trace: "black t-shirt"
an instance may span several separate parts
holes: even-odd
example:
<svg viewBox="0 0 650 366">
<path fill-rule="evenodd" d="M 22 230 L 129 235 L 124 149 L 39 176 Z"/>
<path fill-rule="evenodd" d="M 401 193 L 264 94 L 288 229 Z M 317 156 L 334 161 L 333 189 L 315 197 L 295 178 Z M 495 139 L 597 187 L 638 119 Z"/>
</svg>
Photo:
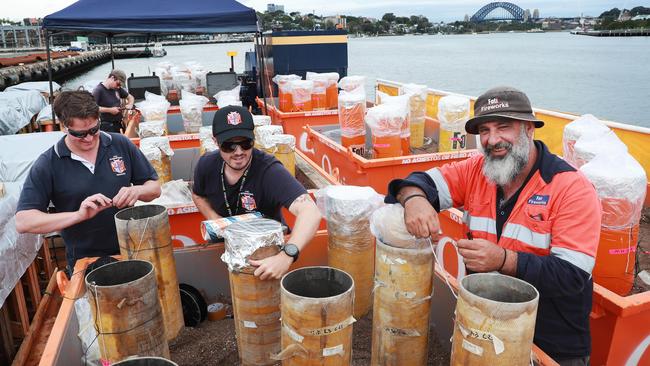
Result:
<svg viewBox="0 0 650 366">
<path fill-rule="evenodd" d="M 237 215 L 256 211 L 261 213 L 264 217 L 273 219 L 279 222 L 283 222 L 281 211 L 282 207 L 288 208 L 296 198 L 303 194 L 307 193 L 306 189 L 291 175 L 276 158 L 254 148 L 250 167 L 240 194 L 240 187 L 243 177 L 233 185 L 229 185 L 224 177 L 227 195 L 233 215 Z M 206 198 L 215 212 L 224 218 L 230 216 L 226 207 L 222 186 L 221 169 L 224 162 L 218 150 L 203 155 L 195 168 L 193 192 L 199 196 Z"/>
<path fill-rule="evenodd" d="M 64 141 L 65 136 L 52 147 L 40 155 L 32 167 L 24 184 L 18 204 L 17 211 L 36 209 L 45 212 L 51 200 L 57 212 L 73 212 L 78 210 L 82 201 L 89 196 L 100 193 L 112 199 L 122 187 L 127 187 L 132 184 L 140 185 L 149 180 L 157 180 L 158 176 L 151 165 L 137 147 L 123 135 L 100 132 L 100 144 L 93 173 L 81 162 L 71 158 L 71 153 Z M 62 230 L 61 234 L 66 245 L 66 259 L 72 268 L 78 258 L 118 254 L 119 250 L 114 215 L 119 209 L 112 207 L 99 212 L 95 217 Z"/>
<path fill-rule="evenodd" d="M 92 93 L 98 106 L 103 107 L 120 107 L 121 98 L 127 98 L 129 94 L 124 88 L 114 89 L 107 89 L 101 82 L 94 88 Z M 114 115 L 109 113 L 100 113 L 100 120 L 104 122 L 120 122 L 122 119 L 122 114 L 120 113 Z"/>
</svg>

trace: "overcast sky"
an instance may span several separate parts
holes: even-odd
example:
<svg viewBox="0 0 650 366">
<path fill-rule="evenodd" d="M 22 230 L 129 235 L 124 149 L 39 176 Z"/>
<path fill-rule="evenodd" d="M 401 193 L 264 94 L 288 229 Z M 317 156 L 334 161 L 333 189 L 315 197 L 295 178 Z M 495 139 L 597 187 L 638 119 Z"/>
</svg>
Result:
<svg viewBox="0 0 650 366">
<path fill-rule="evenodd" d="M 333 15 L 340 14 L 381 18 L 384 13 L 391 12 L 398 16 L 421 15 L 428 17 L 430 21 L 445 21 L 462 20 L 465 14 L 471 15 L 490 1 L 486 0 L 431 0 L 427 1 L 417 0 L 314 0 L 310 1 L 300 0 L 278 0 L 277 4 L 284 5 L 287 13 L 297 11 L 304 13 L 314 13 L 320 15 Z M 533 9 L 538 8 L 542 17 L 553 16 L 563 17 L 585 15 L 599 16 L 603 11 L 616 7 L 628 9 L 637 6 L 650 6 L 650 0 L 518 0 L 512 2 L 525 9 Z M 17 20 L 28 17 L 41 17 L 59 10 L 75 2 L 75 0 L 0 0 L 0 18 L 6 18 Z M 265 11 L 269 0 L 240 0 L 240 2 L 259 11 Z"/>
</svg>

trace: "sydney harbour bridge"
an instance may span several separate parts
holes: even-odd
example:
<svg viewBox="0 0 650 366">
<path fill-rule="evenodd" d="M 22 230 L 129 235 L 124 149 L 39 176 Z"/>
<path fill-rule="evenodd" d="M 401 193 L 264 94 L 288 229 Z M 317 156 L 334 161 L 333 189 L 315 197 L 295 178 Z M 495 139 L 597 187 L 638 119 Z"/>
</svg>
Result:
<svg viewBox="0 0 650 366">
<path fill-rule="evenodd" d="M 498 20 L 507 20 L 524 21 L 528 17 L 530 17 L 530 14 L 526 14 L 526 11 L 517 5 L 509 2 L 492 2 L 479 9 L 470 19 L 470 21 L 475 22 Z"/>
</svg>

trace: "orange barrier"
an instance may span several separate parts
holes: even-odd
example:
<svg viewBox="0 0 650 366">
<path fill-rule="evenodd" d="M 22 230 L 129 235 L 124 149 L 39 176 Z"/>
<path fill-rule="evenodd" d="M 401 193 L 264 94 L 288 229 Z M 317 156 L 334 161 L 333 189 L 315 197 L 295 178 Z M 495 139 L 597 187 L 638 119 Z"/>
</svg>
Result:
<svg viewBox="0 0 650 366">
<path fill-rule="evenodd" d="M 334 176 L 340 183 L 344 184 L 373 187 L 379 194 L 385 194 L 389 182 L 396 177 L 404 177 L 414 171 L 422 171 L 451 162 L 462 160 L 479 153 L 477 150 L 469 150 L 458 152 L 432 153 L 370 160 L 358 155 L 307 125 L 304 129 L 307 135 L 306 143 L 299 147 L 304 151 L 305 146 L 309 151 L 306 155 L 330 175 Z M 397 149 L 401 151 L 401 146 L 399 136 L 397 136 Z"/>
<path fill-rule="evenodd" d="M 219 109 L 217 105 L 211 103 L 207 103 L 203 108 L 203 111 L 216 111 Z M 168 110 L 168 114 L 180 114 L 180 106 L 178 105 L 171 105 Z"/>
<path fill-rule="evenodd" d="M 198 133 L 194 134 L 189 134 L 169 135 L 167 136 L 169 140 L 171 148 L 174 150 L 176 149 L 189 148 L 200 148 L 200 138 Z M 136 146 L 140 147 L 140 138 L 132 138 L 130 139 Z"/>
</svg>

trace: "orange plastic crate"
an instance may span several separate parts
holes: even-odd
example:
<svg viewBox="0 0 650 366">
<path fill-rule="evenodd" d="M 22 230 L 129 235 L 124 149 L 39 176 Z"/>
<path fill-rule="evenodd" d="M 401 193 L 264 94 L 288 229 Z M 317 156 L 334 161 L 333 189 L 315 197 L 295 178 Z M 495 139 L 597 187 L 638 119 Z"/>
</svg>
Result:
<svg viewBox="0 0 650 366">
<path fill-rule="evenodd" d="M 474 149 L 457 152 L 432 153 L 377 159 L 367 159 L 352 152 L 352 150 L 343 146 L 310 126 L 306 126 L 305 131 L 307 135 L 306 142 L 298 147 L 326 172 L 336 178 L 340 183 L 348 185 L 369 186 L 375 189 L 378 193 L 386 194 L 388 183 L 395 178 L 402 178 L 415 171 L 424 171 L 451 162 L 463 160 L 480 152 Z"/>
<path fill-rule="evenodd" d="M 304 145 L 307 135 L 303 128 L 305 125 L 338 125 L 338 109 L 321 110 L 302 112 L 281 112 L 275 105 L 272 99 L 266 99 L 266 107 L 263 99 L 256 98 L 256 101 L 262 112 L 271 117 L 273 124 L 282 126 L 285 134 L 290 134 L 296 137 L 297 146 L 300 148 L 301 144 Z M 310 156 L 309 152 L 301 148 L 301 150 Z"/>
</svg>

